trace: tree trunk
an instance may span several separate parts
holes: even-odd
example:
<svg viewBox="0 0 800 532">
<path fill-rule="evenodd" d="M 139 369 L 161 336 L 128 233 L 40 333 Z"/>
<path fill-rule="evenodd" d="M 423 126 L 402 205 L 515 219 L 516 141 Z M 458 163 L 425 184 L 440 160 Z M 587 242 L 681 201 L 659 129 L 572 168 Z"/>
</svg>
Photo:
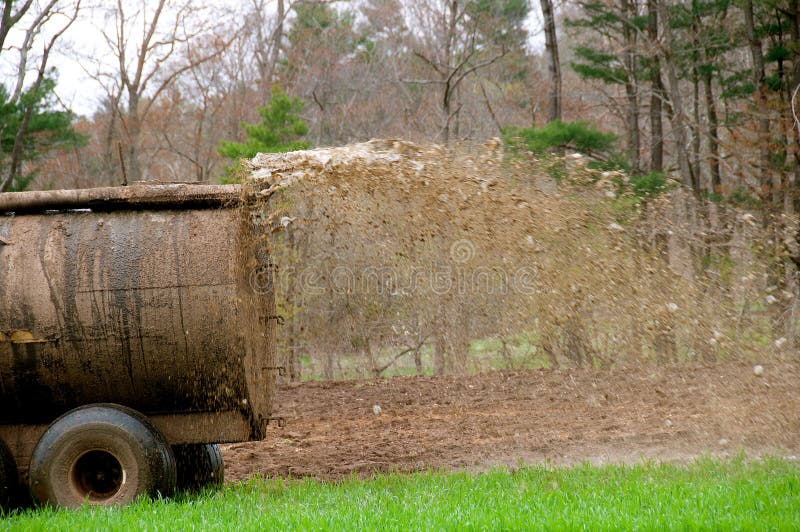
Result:
<svg viewBox="0 0 800 532">
<path fill-rule="evenodd" d="M 282 41 L 285 16 L 285 9 L 284 0 L 277 0 L 276 26 L 273 36 L 271 53 L 269 61 L 268 70 L 265 74 L 267 79 L 262 80 L 266 85 L 271 85 L 273 76 L 280 54 Z"/>
<path fill-rule="evenodd" d="M 718 128 L 718 119 L 713 90 L 712 77 L 711 71 L 704 75 L 704 88 L 708 118 L 709 169 L 711 180 L 711 188 L 714 193 L 718 194 L 722 194 L 719 153 Z"/>
<path fill-rule="evenodd" d="M 117 96 L 110 99 L 108 118 L 108 125 L 104 135 L 103 158 L 102 158 L 105 175 L 104 183 L 111 186 L 120 184 L 122 178 L 120 168 L 119 154 L 121 150 L 120 139 L 118 128 L 118 114 L 119 104 Z"/>
<path fill-rule="evenodd" d="M 667 67 L 667 73 L 670 90 L 670 99 L 672 110 L 672 125 L 675 137 L 676 152 L 682 183 L 691 186 L 693 193 L 698 194 L 697 184 L 692 179 L 687 147 L 687 137 L 685 127 L 685 116 L 682 98 L 673 55 L 673 37 L 670 22 L 669 10 L 671 2 L 664 1 L 659 6 L 664 32 L 665 43 L 663 56 Z"/>
<path fill-rule="evenodd" d="M 257 31 L 257 45 L 260 49 L 256 51 L 256 59 L 258 70 L 258 86 L 264 97 L 268 98 L 274 77 L 275 69 L 279 59 L 284 32 L 284 26 L 286 17 L 285 0 L 277 0 L 275 7 L 275 25 L 269 36 L 263 35 L 261 26 Z M 265 5 L 261 2 L 253 2 L 257 16 L 257 23 L 264 27 L 268 24 L 263 11 Z"/>
<path fill-rule="evenodd" d="M 702 175 L 700 169 L 701 145 L 701 135 L 700 131 L 701 127 L 700 98 L 700 82 L 698 69 L 695 64 L 692 74 L 693 98 L 693 117 L 692 140 L 691 168 L 693 181 L 697 183 L 700 189 L 704 188 L 702 182 Z"/>
<path fill-rule="evenodd" d="M 133 183 L 142 180 L 142 173 L 139 158 L 139 145 L 141 133 L 141 127 L 138 104 L 139 104 L 139 96 L 133 91 L 129 91 L 129 97 L 127 119 L 125 126 L 128 144 L 127 148 L 128 154 L 128 160 L 125 169 L 128 183 Z"/>
<path fill-rule="evenodd" d="M 661 77 L 660 58 L 657 52 L 651 59 L 653 63 L 652 70 L 650 112 L 651 134 L 650 165 L 650 172 L 663 172 L 663 136 L 662 107 L 664 95 L 664 89 Z M 651 41 L 654 45 L 658 42 L 658 21 L 657 0 L 648 0 L 647 5 L 649 17 L 648 34 Z"/>
<path fill-rule="evenodd" d="M 360 338 L 362 344 L 363 354 L 364 354 L 370 370 L 370 377 L 380 377 L 381 372 L 378 368 L 378 365 L 373 352 L 369 336 L 366 335 Z"/>
<path fill-rule="evenodd" d="M 544 24 L 546 53 L 548 61 L 548 69 L 550 81 L 548 117 L 549 122 L 562 119 L 562 79 L 560 65 L 556 27 L 552 0 L 540 0 Z"/>
<path fill-rule="evenodd" d="M 302 377 L 302 366 L 298 349 L 294 346 L 290 346 L 287 356 L 286 363 L 286 372 L 291 382 L 299 382 Z"/>
<path fill-rule="evenodd" d="M 452 132 L 455 139 L 459 139 L 461 134 L 460 130 L 461 106 L 461 96 L 460 85 L 456 85 L 456 86 L 453 92 L 455 100 L 456 105 L 456 109 L 453 115 L 453 125 Z"/>
<path fill-rule="evenodd" d="M 443 86 L 441 116 L 441 134 L 442 140 L 445 145 L 449 144 L 450 136 L 450 126 L 451 104 L 451 90 L 448 83 L 447 82 Z"/>
<path fill-rule="evenodd" d="M 468 333 L 468 327 L 464 328 L 464 321 L 468 318 L 465 316 L 459 316 L 460 319 L 452 320 L 449 325 L 449 329 L 453 332 L 449 336 L 448 349 L 449 355 L 448 364 L 450 372 L 457 375 L 462 375 L 467 373 L 470 344 Z"/>
<path fill-rule="evenodd" d="M 331 351 L 329 349 L 325 356 L 324 363 L 323 372 L 323 376 L 325 380 L 329 381 L 334 379 L 335 361 L 336 355 Z"/>
<path fill-rule="evenodd" d="M 790 150 L 789 146 L 792 138 L 793 121 L 789 109 L 791 105 L 791 90 L 787 85 L 786 62 L 784 58 L 777 58 L 777 73 L 781 88 L 779 92 L 781 115 L 778 119 L 781 129 L 781 134 L 775 139 L 781 144 L 776 151 L 782 159 L 776 161 L 771 154 L 770 160 L 777 168 L 772 173 L 772 201 L 775 207 L 776 211 L 785 206 L 785 199 L 789 177 L 788 166 Z M 778 47 L 786 49 L 782 33 L 778 38 Z"/>
<path fill-rule="evenodd" d="M 743 6 L 745 22 L 745 28 L 749 44 L 753 68 L 753 81 L 756 88 L 755 100 L 756 104 L 756 113 L 758 113 L 758 140 L 760 156 L 760 176 L 761 194 L 764 199 L 771 199 L 770 156 L 769 150 L 770 124 L 767 105 L 765 81 L 765 71 L 761 40 L 755 31 L 753 5 L 752 0 L 745 0 Z"/>
<path fill-rule="evenodd" d="M 792 46 L 788 47 L 790 52 L 791 70 L 788 74 L 790 98 L 789 107 L 798 111 L 793 100 L 794 92 L 800 85 L 800 2 L 796 0 L 788 1 L 789 13 L 788 17 L 790 36 Z M 790 177 L 785 194 L 784 211 L 793 215 L 800 210 L 798 188 L 800 184 L 800 124 L 794 123 L 792 129 L 794 133 L 789 141 L 790 145 L 789 151 L 793 154 L 793 158 L 794 172 Z M 790 255 L 786 261 L 787 285 L 786 289 L 797 296 L 800 289 L 798 282 L 798 267 L 800 263 L 797 256 Z M 796 350 L 798 346 L 797 316 L 798 306 L 797 297 L 792 300 L 793 307 L 789 315 L 787 331 L 787 337 L 790 343 L 789 347 Z M 794 115 L 792 115 L 791 121 L 794 122 Z M 800 235 L 795 235 L 796 240 Z"/>
<path fill-rule="evenodd" d="M 795 15 L 789 17 L 790 34 L 792 42 L 795 46 L 790 47 L 790 58 L 792 62 L 792 70 L 790 76 L 790 90 L 793 96 L 794 92 L 800 84 L 800 1 L 796 0 L 789 1 L 789 10 Z M 800 186 L 800 124 L 794 124 L 794 135 L 792 151 L 794 155 L 794 175 L 789 185 L 789 189 L 787 192 L 787 207 L 790 202 L 791 204 L 790 208 L 792 212 L 800 211 L 800 194 L 797 194 L 797 187 Z M 796 102 L 790 101 L 790 106 L 795 105 Z M 796 110 L 800 113 L 800 109 Z"/>
<path fill-rule="evenodd" d="M 434 375 L 440 376 L 445 374 L 447 363 L 446 342 L 443 331 L 440 329 L 439 333 L 436 335 L 434 343 Z"/>
<path fill-rule="evenodd" d="M 451 108 L 454 87 L 450 78 L 450 72 L 443 72 L 441 120 L 442 124 L 441 129 L 441 136 L 444 144 L 448 144 L 450 139 L 450 130 Z M 458 8 L 459 4 L 458 0 L 450 0 L 448 3 L 448 33 L 445 45 L 445 60 L 449 70 L 452 70 L 453 58 L 455 51 L 456 45 L 458 17 Z"/>
<path fill-rule="evenodd" d="M 639 108 L 637 92 L 635 84 L 631 82 L 626 82 L 626 97 L 628 102 L 627 115 L 628 155 L 631 165 L 631 174 L 636 175 L 641 173 L 640 156 Z"/>
<path fill-rule="evenodd" d="M 636 57 L 637 33 L 631 26 L 633 18 L 637 15 L 635 5 L 629 0 L 622 0 L 622 8 L 625 20 L 623 22 L 623 35 L 625 43 L 624 61 L 626 73 L 625 91 L 628 105 L 627 114 L 628 154 L 631 165 L 631 172 L 635 175 L 640 173 L 640 142 L 639 123 L 638 86 L 636 71 L 637 65 Z"/>
</svg>

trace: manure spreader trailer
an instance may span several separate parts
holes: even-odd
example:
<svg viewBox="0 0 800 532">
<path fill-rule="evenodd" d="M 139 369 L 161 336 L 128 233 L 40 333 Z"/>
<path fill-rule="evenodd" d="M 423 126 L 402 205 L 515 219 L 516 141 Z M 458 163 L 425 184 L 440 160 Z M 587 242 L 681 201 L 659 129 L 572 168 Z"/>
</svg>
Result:
<svg viewBox="0 0 800 532">
<path fill-rule="evenodd" d="M 277 321 L 269 260 L 260 238 L 259 216 L 244 203 L 239 185 L 139 184 L 127 187 L 0 194 L 0 505 L 26 488 L 36 503 L 60 506 L 126 504 L 142 494 L 170 494 L 177 487 L 222 482 L 223 466 L 218 444 L 262 439 L 271 415 Z"/>
</svg>

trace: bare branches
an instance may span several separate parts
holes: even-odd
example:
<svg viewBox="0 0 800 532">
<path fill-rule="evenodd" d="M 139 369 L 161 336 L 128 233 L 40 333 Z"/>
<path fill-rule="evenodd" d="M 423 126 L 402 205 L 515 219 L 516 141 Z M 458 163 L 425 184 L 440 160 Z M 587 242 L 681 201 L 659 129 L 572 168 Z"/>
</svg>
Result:
<svg viewBox="0 0 800 532">
<path fill-rule="evenodd" d="M 500 43 L 493 41 L 492 35 L 481 33 L 479 16 L 468 16 L 469 3 L 462 0 L 448 0 L 441 5 L 424 2 L 413 2 L 410 8 L 417 23 L 424 28 L 424 36 L 413 48 L 412 54 L 437 75 L 432 78 L 400 78 L 401 83 L 424 85 L 436 85 L 440 87 L 440 136 L 445 143 L 449 142 L 452 122 L 456 120 L 455 129 L 458 130 L 458 117 L 463 104 L 457 101 L 459 86 L 468 76 L 497 62 L 507 54 L 506 48 Z"/>
<path fill-rule="evenodd" d="M 415 345 L 409 346 L 404 349 L 394 356 L 388 362 L 381 366 L 373 369 L 374 374 L 377 378 L 404 356 L 412 353 L 416 354 L 427 342 L 430 337 L 426 335 L 421 338 Z"/>
<path fill-rule="evenodd" d="M 414 56 L 420 59 L 426 63 L 438 73 L 441 74 L 445 74 L 441 66 L 430 59 L 427 56 L 416 50 L 413 51 Z"/>
<path fill-rule="evenodd" d="M 498 131 L 498 132 L 502 132 L 503 126 L 498 119 L 493 109 L 488 95 L 485 86 L 482 80 L 479 84 L 480 89 L 484 99 L 485 104 L 490 115 Z"/>
<path fill-rule="evenodd" d="M 89 74 L 103 86 L 124 131 L 131 179 L 135 181 L 143 178 L 140 149 L 142 125 L 165 91 L 172 87 L 179 78 L 223 53 L 235 39 L 236 31 L 231 31 L 228 38 L 221 38 L 220 24 L 215 14 L 191 0 L 184 0 L 177 4 L 163 0 L 149 3 L 145 0 L 138 10 L 128 13 L 122 0 L 117 0 L 116 6 L 109 12 L 114 18 L 114 31 L 101 30 L 105 45 L 114 57 L 115 66 L 97 61 L 95 70 Z M 139 39 L 131 40 L 128 32 L 137 32 Z"/>
<path fill-rule="evenodd" d="M 447 80 L 437 79 L 400 79 L 401 83 L 415 84 L 426 85 L 435 84 L 439 85 L 446 84 Z"/>
<path fill-rule="evenodd" d="M 20 58 L 17 67 L 17 77 L 11 101 L 18 101 L 23 92 L 27 70 L 28 56 L 33 47 L 35 38 L 41 33 L 44 26 L 57 15 L 63 15 L 67 19 L 60 27 L 56 28 L 44 45 L 37 70 L 36 78 L 28 90 L 34 92 L 39 91 L 46 77 L 47 67 L 50 55 L 57 42 L 76 20 L 81 6 L 81 1 L 77 0 L 73 5 L 72 13 L 64 14 L 56 11 L 58 0 L 50 0 L 35 16 L 25 32 L 20 50 Z M 22 162 L 22 153 L 24 142 L 28 132 L 35 107 L 30 103 L 25 109 L 19 124 L 7 162 L 3 160 L 8 166 L 0 184 L 0 192 L 6 191 L 10 188 L 20 169 Z M 14 15 L 10 14 L 12 2 L 6 2 L 0 32 L 0 39 L 4 42 L 12 26 L 19 22 L 24 14 L 28 12 L 32 2 L 28 1 Z"/>
<path fill-rule="evenodd" d="M 487 67 L 495 63 L 507 55 L 507 50 L 503 49 L 501 52 L 487 60 L 475 64 L 464 70 L 455 77 L 455 81 L 452 80 L 456 73 L 468 63 L 466 61 L 457 67 L 450 77 L 453 86 L 457 86 L 468 76 L 476 71 Z"/>
<path fill-rule="evenodd" d="M 251 0 L 251 12 L 249 16 L 252 20 L 250 31 L 254 40 L 253 47 L 258 69 L 259 83 L 262 90 L 266 90 L 267 86 L 272 82 L 275 71 L 283 45 L 284 29 L 288 15 L 297 2 L 289 0 L 288 4 L 285 0 L 276 0 L 274 17 L 269 17 L 267 13 L 267 6 L 265 0 Z"/>
<path fill-rule="evenodd" d="M 0 50 L 4 49 L 6 38 L 11 30 L 22 18 L 29 10 L 32 4 L 32 0 L 26 0 L 24 4 L 18 8 L 17 12 L 13 12 L 13 2 L 9 0 L 5 0 L 2 14 L 2 18 L 0 18 Z"/>
<path fill-rule="evenodd" d="M 25 32 L 25 36 L 19 52 L 20 56 L 17 71 L 17 82 L 11 97 L 11 101 L 16 101 L 22 93 L 27 67 L 28 55 L 33 45 L 34 38 L 39 34 L 45 22 L 51 18 L 53 14 L 53 9 L 59 0 L 50 0 L 50 2 L 37 14 L 27 30 Z"/>
</svg>

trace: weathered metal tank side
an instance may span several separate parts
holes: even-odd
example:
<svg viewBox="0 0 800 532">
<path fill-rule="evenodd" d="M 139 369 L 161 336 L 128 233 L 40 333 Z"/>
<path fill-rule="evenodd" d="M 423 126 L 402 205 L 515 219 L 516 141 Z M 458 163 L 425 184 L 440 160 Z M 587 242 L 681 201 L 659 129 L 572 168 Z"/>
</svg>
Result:
<svg viewBox="0 0 800 532">
<path fill-rule="evenodd" d="M 175 205 L 147 210 L 129 210 L 0 215 L 0 424 L 46 423 L 67 410 L 83 404 L 109 401 L 124 404 L 147 414 L 236 410 L 252 420 L 253 437 L 260 437 L 271 410 L 272 383 L 268 369 L 274 362 L 274 322 L 264 317 L 275 312 L 272 289 L 253 291 L 240 264 L 247 259 L 247 267 L 255 271 L 266 257 L 256 257 L 252 248 L 245 252 L 236 249 L 242 232 L 242 211 L 238 208 L 183 209 Z"/>
<path fill-rule="evenodd" d="M 269 228 L 264 222 L 260 207 L 256 205 L 243 205 L 239 222 L 236 246 L 237 256 L 236 270 L 239 314 L 238 324 L 244 340 L 243 363 L 247 389 L 260 391 L 249 395 L 253 418 L 253 438 L 262 439 L 272 411 L 275 376 L 277 328 L 279 318 L 275 302 L 273 265 L 268 254 L 267 239 Z"/>
</svg>

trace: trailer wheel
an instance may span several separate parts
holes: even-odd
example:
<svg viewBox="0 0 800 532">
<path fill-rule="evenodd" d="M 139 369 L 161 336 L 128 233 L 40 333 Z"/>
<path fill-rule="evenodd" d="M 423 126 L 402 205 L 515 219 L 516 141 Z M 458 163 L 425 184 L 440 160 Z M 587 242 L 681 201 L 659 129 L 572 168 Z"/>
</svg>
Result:
<svg viewBox="0 0 800 532">
<path fill-rule="evenodd" d="M 38 442 L 31 458 L 29 476 L 31 493 L 35 501 L 45 505 L 75 507 L 87 503 L 91 505 L 122 505 L 132 502 L 140 495 L 170 495 L 174 490 L 176 479 L 176 466 L 172 451 L 164 437 L 145 416 L 129 408 L 112 404 L 97 404 L 76 408 L 53 422 Z"/>
<path fill-rule="evenodd" d="M 10 509 L 14 501 L 19 485 L 19 478 L 16 463 L 10 450 L 4 441 L 0 439 L 0 512 L 4 510 Z"/>
<path fill-rule="evenodd" d="M 177 486 L 179 490 L 197 491 L 205 487 L 221 487 L 224 481 L 224 464 L 219 445 L 213 444 L 174 445 L 173 450 L 177 465 Z"/>
</svg>

